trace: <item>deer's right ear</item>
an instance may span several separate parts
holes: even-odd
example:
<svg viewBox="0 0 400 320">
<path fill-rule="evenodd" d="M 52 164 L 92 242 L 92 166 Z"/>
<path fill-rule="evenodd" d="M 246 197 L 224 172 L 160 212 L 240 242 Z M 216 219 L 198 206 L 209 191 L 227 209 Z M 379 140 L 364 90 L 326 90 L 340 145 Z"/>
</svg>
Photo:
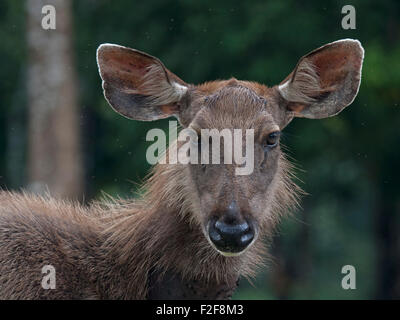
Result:
<svg viewBox="0 0 400 320">
<path fill-rule="evenodd" d="M 188 90 L 188 85 L 164 67 L 161 61 L 156 58 L 137 50 L 111 44 L 101 44 L 97 51 L 97 59 L 100 75 L 103 81 L 103 88 L 105 97 L 114 110 L 123 115 L 131 119 L 146 121 L 150 121 L 174 116 L 178 117 L 182 101 Z"/>
</svg>

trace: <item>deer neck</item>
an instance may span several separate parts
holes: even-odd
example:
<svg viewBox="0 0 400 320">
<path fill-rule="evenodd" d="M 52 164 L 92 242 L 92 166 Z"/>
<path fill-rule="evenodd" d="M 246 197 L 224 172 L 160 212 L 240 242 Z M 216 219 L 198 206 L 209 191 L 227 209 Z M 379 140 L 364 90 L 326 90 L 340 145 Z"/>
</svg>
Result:
<svg viewBox="0 0 400 320">
<path fill-rule="evenodd" d="M 153 212 L 138 212 L 116 224 L 109 239 L 103 246 L 106 258 L 103 264 L 103 273 L 99 280 L 107 278 L 107 282 L 99 284 L 107 298 L 144 299 L 221 299 L 230 298 L 237 286 L 240 274 L 248 274 L 250 263 L 248 253 L 237 257 L 224 257 L 212 248 L 203 234 L 199 226 L 195 225 L 185 216 L 180 216 L 178 208 L 171 210 L 160 209 Z"/>
<path fill-rule="evenodd" d="M 104 245 L 110 264 L 114 266 L 114 272 L 125 278 L 126 295 L 137 298 L 154 297 L 169 297 L 160 295 L 168 292 L 168 287 L 174 288 L 171 292 L 183 298 L 188 296 L 192 298 L 198 297 L 204 299 L 204 292 L 210 293 L 210 299 L 230 295 L 236 287 L 237 281 L 240 275 L 253 275 L 255 267 L 261 263 L 260 254 L 263 250 L 262 241 L 259 241 L 240 256 L 232 257 L 223 256 L 211 247 L 203 233 L 201 226 L 193 218 L 194 212 L 187 199 L 193 193 L 184 170 L 176 166 L 156 166 L 155 170 L 145 186 L 148 191 L 142 200 L 123 206 L 125 212 L 114 222 L 112 227 L 108 229 L 109 235 Z M 191 286 L 196 288 L 194 292 L 190 291 Z"/>
</svg>

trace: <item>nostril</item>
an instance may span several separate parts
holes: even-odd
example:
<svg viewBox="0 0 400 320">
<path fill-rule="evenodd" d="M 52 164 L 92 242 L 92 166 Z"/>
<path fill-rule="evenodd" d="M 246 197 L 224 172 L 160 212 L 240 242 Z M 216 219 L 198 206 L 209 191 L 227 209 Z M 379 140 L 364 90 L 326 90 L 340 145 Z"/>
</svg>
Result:
<svg viewBox="0 0 400 320">
<path fill-rule="evenodd" d="M 247 245 L 252 241 L 254 237 L 254 233 L 252 232 L 248 233 L 247 233 L 242 236 L 240 240 L 242 244 L 243 245 Z"/>
<path fill-rule="evenodd" d="M 209 230 L 209 234 L 210 238 L 213 242 L 218 242 L 222 240 L 222 237 L 215 228 L 211 227 Z"/>
</svg>

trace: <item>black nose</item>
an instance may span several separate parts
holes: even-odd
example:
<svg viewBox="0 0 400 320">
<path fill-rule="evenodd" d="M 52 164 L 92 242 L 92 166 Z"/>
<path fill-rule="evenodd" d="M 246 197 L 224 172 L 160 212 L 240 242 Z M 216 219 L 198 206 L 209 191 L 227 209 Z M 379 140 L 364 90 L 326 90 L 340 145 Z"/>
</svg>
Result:
<svg viewBox="0 0 400 320">
<path fill-rule="evenodd" d="M 211 220 L 209 226 L 209 230 L 208 230 L 210 239 L 216 247 L 220 251 L 228 253 L 238 253 L 242 251 L 251 243 L 254 238 L 254 228 L 245 220 L 239 221 L 235 219 L 228 219 L 224 218 Z"/>
</svg>

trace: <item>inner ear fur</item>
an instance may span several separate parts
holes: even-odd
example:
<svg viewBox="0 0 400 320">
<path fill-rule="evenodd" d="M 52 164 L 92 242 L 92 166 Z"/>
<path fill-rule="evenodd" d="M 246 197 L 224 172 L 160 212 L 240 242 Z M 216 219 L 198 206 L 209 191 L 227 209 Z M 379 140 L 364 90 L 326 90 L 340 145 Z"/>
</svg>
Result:
<svg viewBox="0 0 400 320">
<path fill-rule="evenodd" d="M 114 110 L 123 115 L 131 119 L 146 121 L 156 120 L 173 116 L 178 117 L 180 110 L 180 102 L 186 94 L 188 90 L 188 85 L 182 80 L 167 69 L 160 60 L 140 51 L 121 46 L 110 44 L 102 44 L 97 51 L 97 59 L 100 75 L 103 81 L 103 88 L 105 97 Z"/>
<path fill-rule="evenodd" d="M 278 88 L 281 95 L 285 102 L 285 108 L 295 116 L 315 119 L 324 118 L 336 115 L 347 106 L 352 103 L 358 92 L 360 83 L 362 66 L 364 55 L 364 51 L 359 41 L 350 39 L 345 39 L 330 43 L 317 49 L 302 57 L 291 74 L 282 81 Z"/>
</svg>

